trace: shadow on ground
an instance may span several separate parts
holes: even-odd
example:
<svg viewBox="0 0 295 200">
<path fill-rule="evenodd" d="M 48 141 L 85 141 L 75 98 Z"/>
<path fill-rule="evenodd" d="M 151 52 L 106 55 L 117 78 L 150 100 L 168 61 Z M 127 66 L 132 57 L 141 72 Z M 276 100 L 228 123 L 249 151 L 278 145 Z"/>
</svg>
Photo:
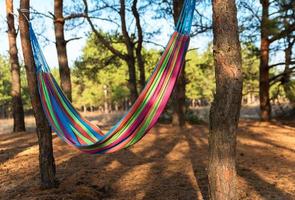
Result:
<svg viewBox="0 0 295 200">
<path fill-rule="evenodd" d="M 84 155 L 63 143 L 56 138 L 54 140 L 55 154 L 57 166 L 57 176 L 60 182 L 59 188 L 48 190 L 40 190 L 38 186 L 38 168 L 36 157 L 23 162 L 32 162 L 30 169 L 24 168 L 13 172 L 7 171 L 1 178 L 2 185 L 6 184 L 5 188 L 0 187 L 0 191 L 3 199 L 19 199 L 21 194 L 22 198 L 57 199 L 170 199 L 208 199 L 207 156 L 208 143 L 207 139 L 208 131 L 206 126 L 201 125 L 180 129 L 167 126 L 159 125 L 139 143 L 131 148 L 107 155 Z M 295 154 L 294 150 L 295 132 L 286 134 L 278 124 L 264 125 L 249 121 L 240 124 L 237 156 L 239 183 L 239 199 L 285 199 L 295 199 L 294 192 L 295 180 L 289 175 L 295 172 Z M 8 153 L 16 144 L 23 143 L 24 148 L 36 147 L 36 137 L 30 133 L 34 140 L 27 143 L 28 136 L 7 137 L 6 141 L 13 140 L 13 142 L 0 143 L 0 149 L 9 144 Z M 7 165 L 5 169 L 0 169 L 0 174 L 8 168 L 13 159 L 19 159 L 12 156 L 1 163 Z M 276 135 L 267 133 L 269 125 L 272 130 L 276 131 Z M 287 140 L 286 136 L 294 138 L 289 144 Z M 18 180 L 8 180 L 6 176 L 14 177 Z"/>
</svg>

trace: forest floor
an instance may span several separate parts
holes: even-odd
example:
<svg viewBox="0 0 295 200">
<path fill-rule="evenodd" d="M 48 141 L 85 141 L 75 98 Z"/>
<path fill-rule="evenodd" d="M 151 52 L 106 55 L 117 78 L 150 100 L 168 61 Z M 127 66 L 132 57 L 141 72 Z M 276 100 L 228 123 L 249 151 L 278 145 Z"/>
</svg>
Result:
<svg viewBox="0 0 295 200">
<path fill-rule="evenodd" d="M 99 199 L 118 199 L 122 200 L 147 199 L 153 200 L 158 199 L 182 199 L 208 199 L 207 183 L 208 141 L 208 129 L 206 125 L 190 125 L 183 129 L 176 128 L 169 125 L 157 125 L 140 142 L 131 148 L 107 155 L 86 155 L 67 145 L 54 135 L 54 153 L 57 170 L 57 176 L 59 183 L 59 187 L 55 189 L 43 190 L 39 188 L 38 157 L 38 148 L 36 135 L 31 127 L 27 132 L 17 134 L 7 133 L 0 134 L 0 199 Z M 237 158 L 238 183 L 239 199 L 251 200 L 260 199 L 288 200 L 295 199 L 295 121 L 263 123 L 258 121 L 242 120 L 238 131 Z M 1 120 L 0 126 L 9 125 L 8 121 Z M 33 119 L 28 119 L 28 123 L 32 123 Z"/>
</svg>

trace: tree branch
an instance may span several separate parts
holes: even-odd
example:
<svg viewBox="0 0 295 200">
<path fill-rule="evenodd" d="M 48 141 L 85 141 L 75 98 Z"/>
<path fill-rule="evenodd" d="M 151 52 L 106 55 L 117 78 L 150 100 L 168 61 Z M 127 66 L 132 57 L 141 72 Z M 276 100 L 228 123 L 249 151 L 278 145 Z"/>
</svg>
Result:
<svg viewBox="0 0 295 200">
<path fill-rule="evenodd" d="M 270 82 L 275 82 L 280 81 L 278 79 L 282 76 L 286 75 L 287 74 L 293 74 L 295 71 L 293 71 L 295 68 L 295 67 L 291 67 L 293 68 L 289 68 L 289 71 L 285 71 L 277 75 L 270 78 Z"/>
<path fill-rule="evenodd" d="M 155 45 L 156 46 L 158 46 L 164 49 L 165 49 L 165 46 L 162 45 L 158 43 L 154 42 L 150 40 L 144 40 L 143 42 Z"/>
<path fill-rule="evenodd" d="M 273 68 L 274 67 L 286 64 L 285 62 L 280 62 L 282 63 L 278 63 L 270 65 L 269 64 L 269 69 Z M 291 61 L 290 64 L 295 64 L 295 60 L 293 61 Z"/>
<path fill-rule="evenodd" d="M 133 0 L 132 8 L 132 12 L 135 18 L 135 19 L 137 30 L 138 39 L 136 49 L 136 54 L 138 66 L 140 74 L 140 83 L 143 89 L 145 85 L 145 64 L 144 59 L 142 55 L 142 49 L 143 37 L 143 33 L 140 21 L 140 17 L 139 13 L 137 9 L 137 0 Z"/>
<path fill-rule="evenodd" d="M 269 40 L 270 44 L 271 43 L 286 36 L 294 31 L 295 31 L 295 23 L 287 27 L 282 31 L 277 34 L 276 34 L 271 38 Z"/>
<path fill-rule="evenodd" d="M 82 39 L 82 37 L 73 37 L 75 38 L 71 38 L 67 40 L 66 39 L 66 44 L 71 41 L 76 40 Z"/>
<path fill-rule="evenodd" d="M 248 3 L 247 1 L 247 3 L 243 1 L 242 3 L 241 1 L 241 6 L 243 6 L 246 10 L 250 11 L 250 12 L 261 24 L 261 19 L 257 11 L 256 12 L 253 10 L 253 6 L 252 8 Z"/>
<path fill-rule="evenodd" d="M 67 20 L 69 20 L 79 18 L 86 18 L 86 14 L 84 13 L 73 13 L 69 15 L 64 17 L 65 22 Z"/>
<path fill-rule="evenodd" d="M 30 8 L 32 11 L 31 10 L 31 14 L 33 14 L 45 17 L 45 18 L 54 19 L 54 15 L 52 15 L 49 11 L 49 15 L 42 13 L 38 11 L 32 7 Z"/>
<path fill-rule="evenodd" d="M 137 47 L 141 52 L 143 40 L 143 33 L 142 28 L 140 22 L 140 18 L 137 8 L 136 9 L 137 4 L 137 0 L 134 0 L 133 3 L 132 8 L 132 12 L 135 18 L 137 30 L 138 39 L 137 44 L 138 44 Z"/>
<path fill-rule="evenodd" d="M 122 32 L 125 42 L 125 43 L 127 46 L 128 55 L 132 55 L 133 54 L 133 50 L 129 47 L 132 47 L 133 45 L 133 44 L 127 30 L 126 20 L 125 5 L 125 0 L 120 0 L 120 13 L 119 11 L 121 22 L 121 26 Z"/>
<path fill-rule="evenodd" d="M 89 16 L 88 15 L 88 5 L 87 0 L 83 0 L 83 1 L 85 7 L 84 11 L 85 17 L 87 20 L 92 30 L 101 43 L 107 48 L 114 54 L 120 58 L 124 60 L 126 60 L 128 59 L 127 55 L 122 53 L 113 47 L 109 41 L 105 39 L 103 35 L 97 31 L 97 30 L 91 20 Z"/>
</svg>

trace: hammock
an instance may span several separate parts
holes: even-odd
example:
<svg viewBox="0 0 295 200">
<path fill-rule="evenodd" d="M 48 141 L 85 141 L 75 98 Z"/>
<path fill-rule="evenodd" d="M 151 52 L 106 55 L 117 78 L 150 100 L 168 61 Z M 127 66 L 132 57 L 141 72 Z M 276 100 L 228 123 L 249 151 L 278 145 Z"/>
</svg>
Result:
<svg viewBox="0 0 295 200">
<path fill-rule="evenodd" d="M 176 28 L 169 41 L 164 52 L 149 79 L 145 87 L 134 104 L 118 123 L 110 129 L 107 133 L 103 133 L 99 128 L 80 115 L 64 94 L 51 73 L 48 65 L 42 52 L 31 24 L 29 26 L 31 42 L 36 68 L 39 93 L 43 109 L 50 124 L 53 129 L 62 140 L 84 152 L 93 154 L 100 153 L 111 153 L 130 146 L 138 142 L 156 123 L 167 103 L 177 79 L 181 71 L 189 43 L 189 37 L 192 21 L 195 4 L 195 0 L 185 0 L 184 6 L 180 15 Z"/>
</svg>

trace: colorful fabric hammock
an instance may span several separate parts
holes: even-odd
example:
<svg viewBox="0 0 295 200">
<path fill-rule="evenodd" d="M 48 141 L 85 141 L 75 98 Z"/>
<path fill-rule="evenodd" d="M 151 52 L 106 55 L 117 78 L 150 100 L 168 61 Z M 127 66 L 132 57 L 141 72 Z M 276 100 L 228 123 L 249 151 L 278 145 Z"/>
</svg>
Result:
<svg viewBox="0 0 295 200">
<path fill-rule="evenodd" d="M 39 92 L 44 112 L 52 127 L 59 137 L 69 144 L 74 146 L 83 152 L 92 154 L 99 153 L 111 153 L 130 146 L 137 142 L 155 125 L 166 105 L 182 68 L 189 43 L 189 37 L 192 21 L 195 4 L 195 0 L 185 0 L 184 6 L 178 21 L 175 32 L 172 35 L 165 50 L 148 81 L 145 87 L 134 104 L 121 120 L 113 127 L 107 133 L 103 133 L 99 128 L 80 115 L 63 93 L 52 74 L 42 52 L 31 24 L 30 25 L 30 32 L 31 42 L 36 68 Z"/>
</svg>

